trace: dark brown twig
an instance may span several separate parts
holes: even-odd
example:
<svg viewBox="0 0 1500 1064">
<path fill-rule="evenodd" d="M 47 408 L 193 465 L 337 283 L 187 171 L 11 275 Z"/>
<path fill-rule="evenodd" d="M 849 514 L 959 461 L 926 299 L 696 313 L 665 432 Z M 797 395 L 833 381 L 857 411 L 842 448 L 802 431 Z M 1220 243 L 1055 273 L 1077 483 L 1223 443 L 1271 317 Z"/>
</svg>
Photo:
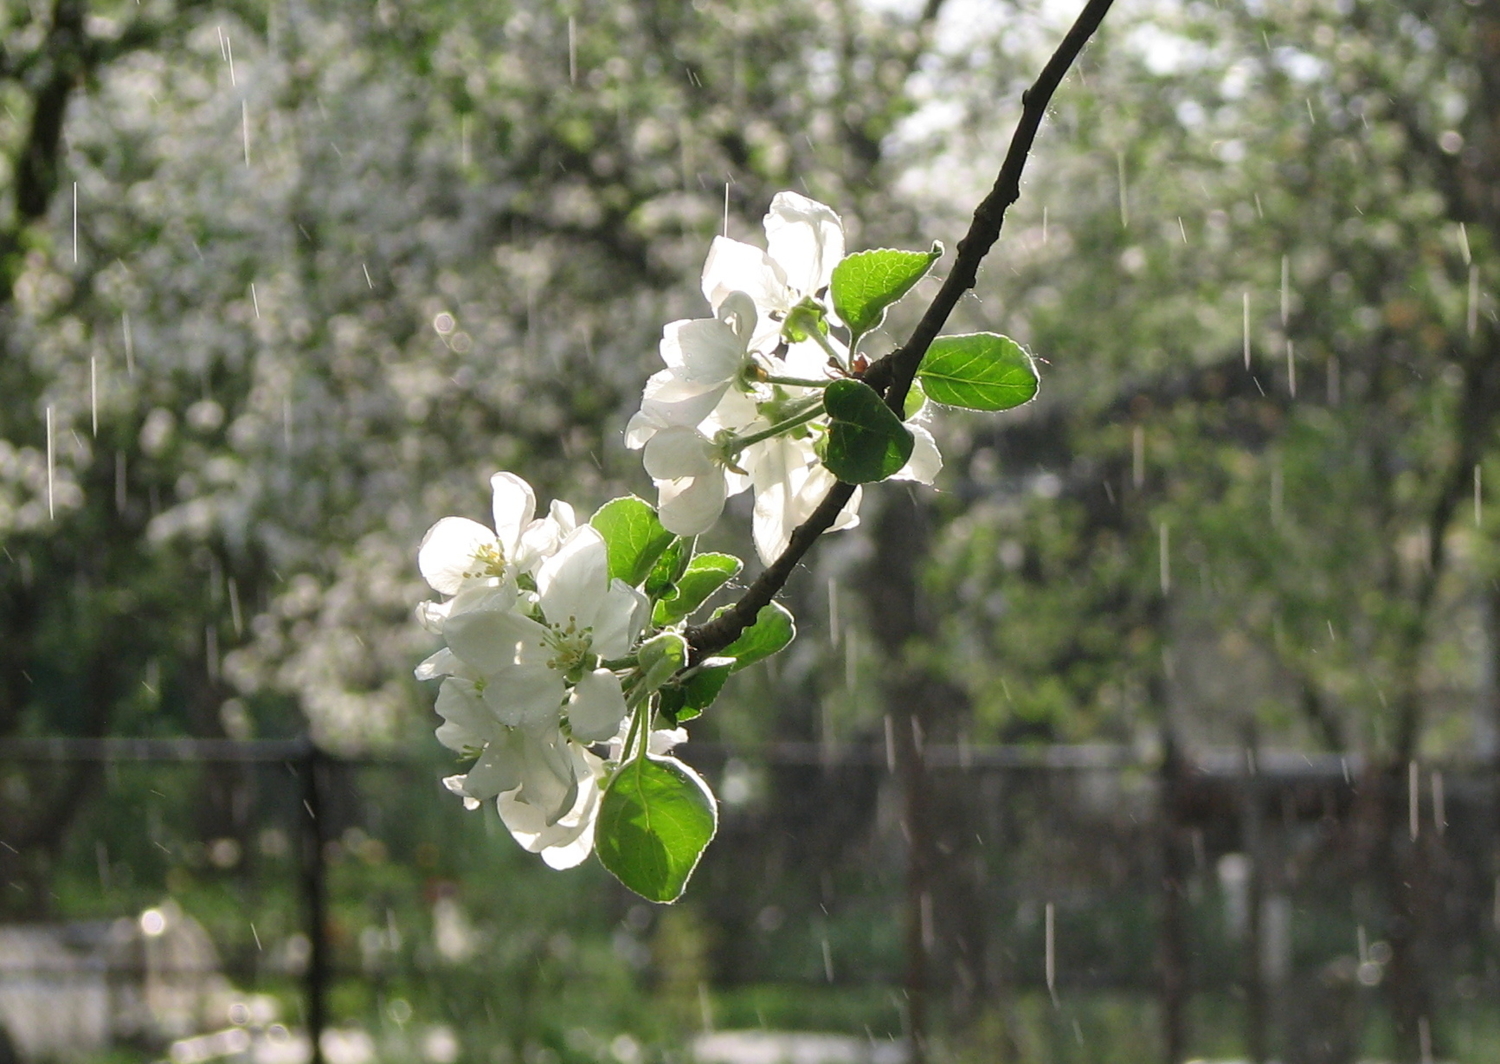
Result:
<svg viewBox="0 0 1500 1064">
<path fill-rule="evenodd" d="M 958 245 L 954 266 L 906 343 L 872 365 L 862 378 L 883 395 L 888 406 L 900 416 L 910 385 L 932 341 L 936 338 L 963 294 L 975 285 L 979 265 L 998 239 L 1007 209 L 1019 198 L 1021 177 L 1033 142 L 1054 92 L 1111 7 L 1114 0 L 1090 0 L 1030 88 L 1022 96 L 1022 114 L 993 187 L 975 211 L 970 228 Z M 757 619 L 758 612 L 773 600 L 811 545 L 829 528 L 852 496 L 855 487 L 841 482 L 835 485 L 808 519 L 794 531 L 784 552 L 753 581 L 739 600 L 719 617 L 685 632 L 695 661 L 726 647 Z"/>
</svg>

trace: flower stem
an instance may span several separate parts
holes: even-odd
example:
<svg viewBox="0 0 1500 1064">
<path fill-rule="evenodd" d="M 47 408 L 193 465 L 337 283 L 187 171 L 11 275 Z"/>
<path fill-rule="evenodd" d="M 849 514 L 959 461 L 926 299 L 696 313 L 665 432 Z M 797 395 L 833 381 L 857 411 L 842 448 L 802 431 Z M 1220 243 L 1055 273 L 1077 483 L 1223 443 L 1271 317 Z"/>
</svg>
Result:
<svg viewBox="0 0 1500 1064">
<path fill-rule="evenodd" d="M 727 452 L 732 456 L 752 444 L 780 435 L 809 421 L 822 413 L 822 396 L 810 398 L 807 406 L 801 409 L 793 408 L 796 412 L 782 421 L 756 433 L 734 438 L 727 446 Z"/>
<path fill-rule="evenodd" d="M 821 380 L 768 375 L 760 379 L 767 383 L 780 385 L 817 388 L 823 389 L 833 382 L 827 379 Z"/>
</svg>

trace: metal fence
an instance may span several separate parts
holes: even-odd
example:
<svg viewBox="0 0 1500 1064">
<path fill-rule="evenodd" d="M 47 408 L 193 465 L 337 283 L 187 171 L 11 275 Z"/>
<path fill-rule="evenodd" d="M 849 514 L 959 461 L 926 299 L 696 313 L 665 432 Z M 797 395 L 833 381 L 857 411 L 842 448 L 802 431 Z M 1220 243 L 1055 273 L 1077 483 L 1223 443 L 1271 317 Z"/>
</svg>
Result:
<svg viewBox="0 0 1500 1064">
<path fill-rule="evenodd" d="M 668 910 L 639 903 L 595 866 L 557 875 L 513 847 L 491 812 L 465 814 L 436 782 L 445 766 L 428 759 L 338 759 L 302 742 L 35 739 L 0 743 L 0 1018 L 20 1059 L 302 1060 L 558 1061 L 725 1056 L 724 1029 L 841 1034 L 825 1059 L 916 1059 L 1151 1061 L 1220 1057 L 1328 1063 L 1392 1055 L 1418 1042 L 1435 1060 L 1492 1061 L 1500 1052 L 1500 786 L 1485 766 L 1371 766 L 1354 757 L 1107 747 L 978 747 L 928 744 L 895 728 L 882 744 L 683 747 L 723 797 L 721 829 L 683 904 Z M 68 801 L 67 830 L 42 839 L 24 834 Z"/>
</svg>

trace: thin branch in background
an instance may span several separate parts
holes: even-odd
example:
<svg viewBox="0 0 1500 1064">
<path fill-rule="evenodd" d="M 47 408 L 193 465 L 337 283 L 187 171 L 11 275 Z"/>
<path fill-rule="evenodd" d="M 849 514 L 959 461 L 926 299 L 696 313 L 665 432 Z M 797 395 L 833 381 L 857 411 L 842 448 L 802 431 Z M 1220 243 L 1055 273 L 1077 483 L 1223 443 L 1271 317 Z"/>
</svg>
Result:
<svg viewBox="0 0 1500 1064">
<path fill-rule="evenodd" d="M 1022 96 L 1022 113 L 993 187 L 975 211 L 970 228 L 958 244 L 954 266 L 905 344 L 873 364 L 862 379 L 882 394 L 888 407 L 900 415 L 913 379 L 932 341 L 938 336 L 963 294 L 975 286 L 979 266 L 999 237 L 1006 211 L 1020 197 L 1020 180 L 1037 133 L 1051 99 L 1062 80 L 1111 7 L 1114 0 L 1090 0 L 1029 89 Z M 853 494 L 854 485 L 837 483 L 807 520 L 794 531 L 784 552 L 756 578 L 738 601 L 718 617 L 685 633 L 696 661 L 727 646 L 757 619 L 758 612 L 773 600 L 811 545 L 832 525 Z"/>
</svg>

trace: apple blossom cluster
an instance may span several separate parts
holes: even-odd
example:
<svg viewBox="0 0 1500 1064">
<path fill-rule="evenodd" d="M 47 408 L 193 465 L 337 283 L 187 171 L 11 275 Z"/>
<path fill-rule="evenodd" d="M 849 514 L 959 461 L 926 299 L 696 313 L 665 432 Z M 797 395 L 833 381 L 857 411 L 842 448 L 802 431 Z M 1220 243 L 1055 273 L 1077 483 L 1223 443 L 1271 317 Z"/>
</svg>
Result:
<svg viewBox="0 0 1500 1064">
<path fill-rule="evenodd" d="M 929 402 L 977 410 L 1007 410 L 1034 397 L 1037 379 L 1032 357 L 1006 337 L 985 333 L 937 338 L 927 349 L 900 417 L 863 378 L 870 361 L 861 348 L 887 313 L 929 270 L 942 253 L 879 249 L 845 255 L 843 225 L 830 207 L 783 191 L 765 219 L 767 250 L 722 237 L 714 240 L 700 282 L 713 316 L 667 324 L 659 348 L 665 367 L 650 378 L 624 436 L 657 486 L 657 507 L 631 495 L 609 501 L 583 523 L 567 503 L 556 502 L 540 517 L 532 487 L 512 472 L 492 476 L 493 528 L 462 517 L 445 517 L 430 529 L 419 548 L 418 568 L 442 599 L 421 604 L 419 621 L 446 644 L 418 666 L 417 678 L 439 680 L 437 739 L 469 766 L 443 782 L 473 810 L 492 800 L 512 837 L 555 869 L 576 866 L 592 852 L 630 889 L 660 903 L 678 898 L 717 827 L 717 804 L 704 779 L 668 752 L 687 737 L 681 725 L 710 707 L 731 674 L 783 649 L 796 634 L 790 612 L 773 601 L 728 646 L 698 660 L 690 653 L 685 626 L 743 567 L 728 554 L 695 551 L 696 538 L 716 524 L 730 495 L 753 490 L 753 542 L 769 565 L 838 480 L 854 486 L 898 477 L 930 483 L 942 465 L 933 437 L 920 423 Z M 856 488 L 832 529 L 852 527 L 861 497 Z"/>
<path fill-rule="evenodd" d="M 715 524 L 728 497 L 750 488 L 754 490 L 753 535 L 759 557 L 768 565 L 786 548 L 792 530 L 806 519 L 836 481 L 817 450 L 829 427 L 821 391 L 859 365 L 858 336 L 843 328 L 829 295 L 835 269 L 844 257 L 845 241 L 842 221 L 831 208 L 793 192 L 775 196 L 764 222 L 767 250 L 721 236 L 713 240 L 700 284 L 714 317 L 671 322 L 665 329 L 659 348 L 665 367 L 646 382 L 641 408 L 626 428 L 626 446 L 643 450 L 644 467 L 657 486 L 660 517 L 665 528 L 684 536 L 702 534 Z M 933 436 L 915 421 L 924 411 L 908 410 L 907 427 L 915 440 L 910 459 L 891 477 L 930 484 L 942 465 Z M 856 525 L 860 494 L 857 489 L 831 530 Z"/>
</svg>

